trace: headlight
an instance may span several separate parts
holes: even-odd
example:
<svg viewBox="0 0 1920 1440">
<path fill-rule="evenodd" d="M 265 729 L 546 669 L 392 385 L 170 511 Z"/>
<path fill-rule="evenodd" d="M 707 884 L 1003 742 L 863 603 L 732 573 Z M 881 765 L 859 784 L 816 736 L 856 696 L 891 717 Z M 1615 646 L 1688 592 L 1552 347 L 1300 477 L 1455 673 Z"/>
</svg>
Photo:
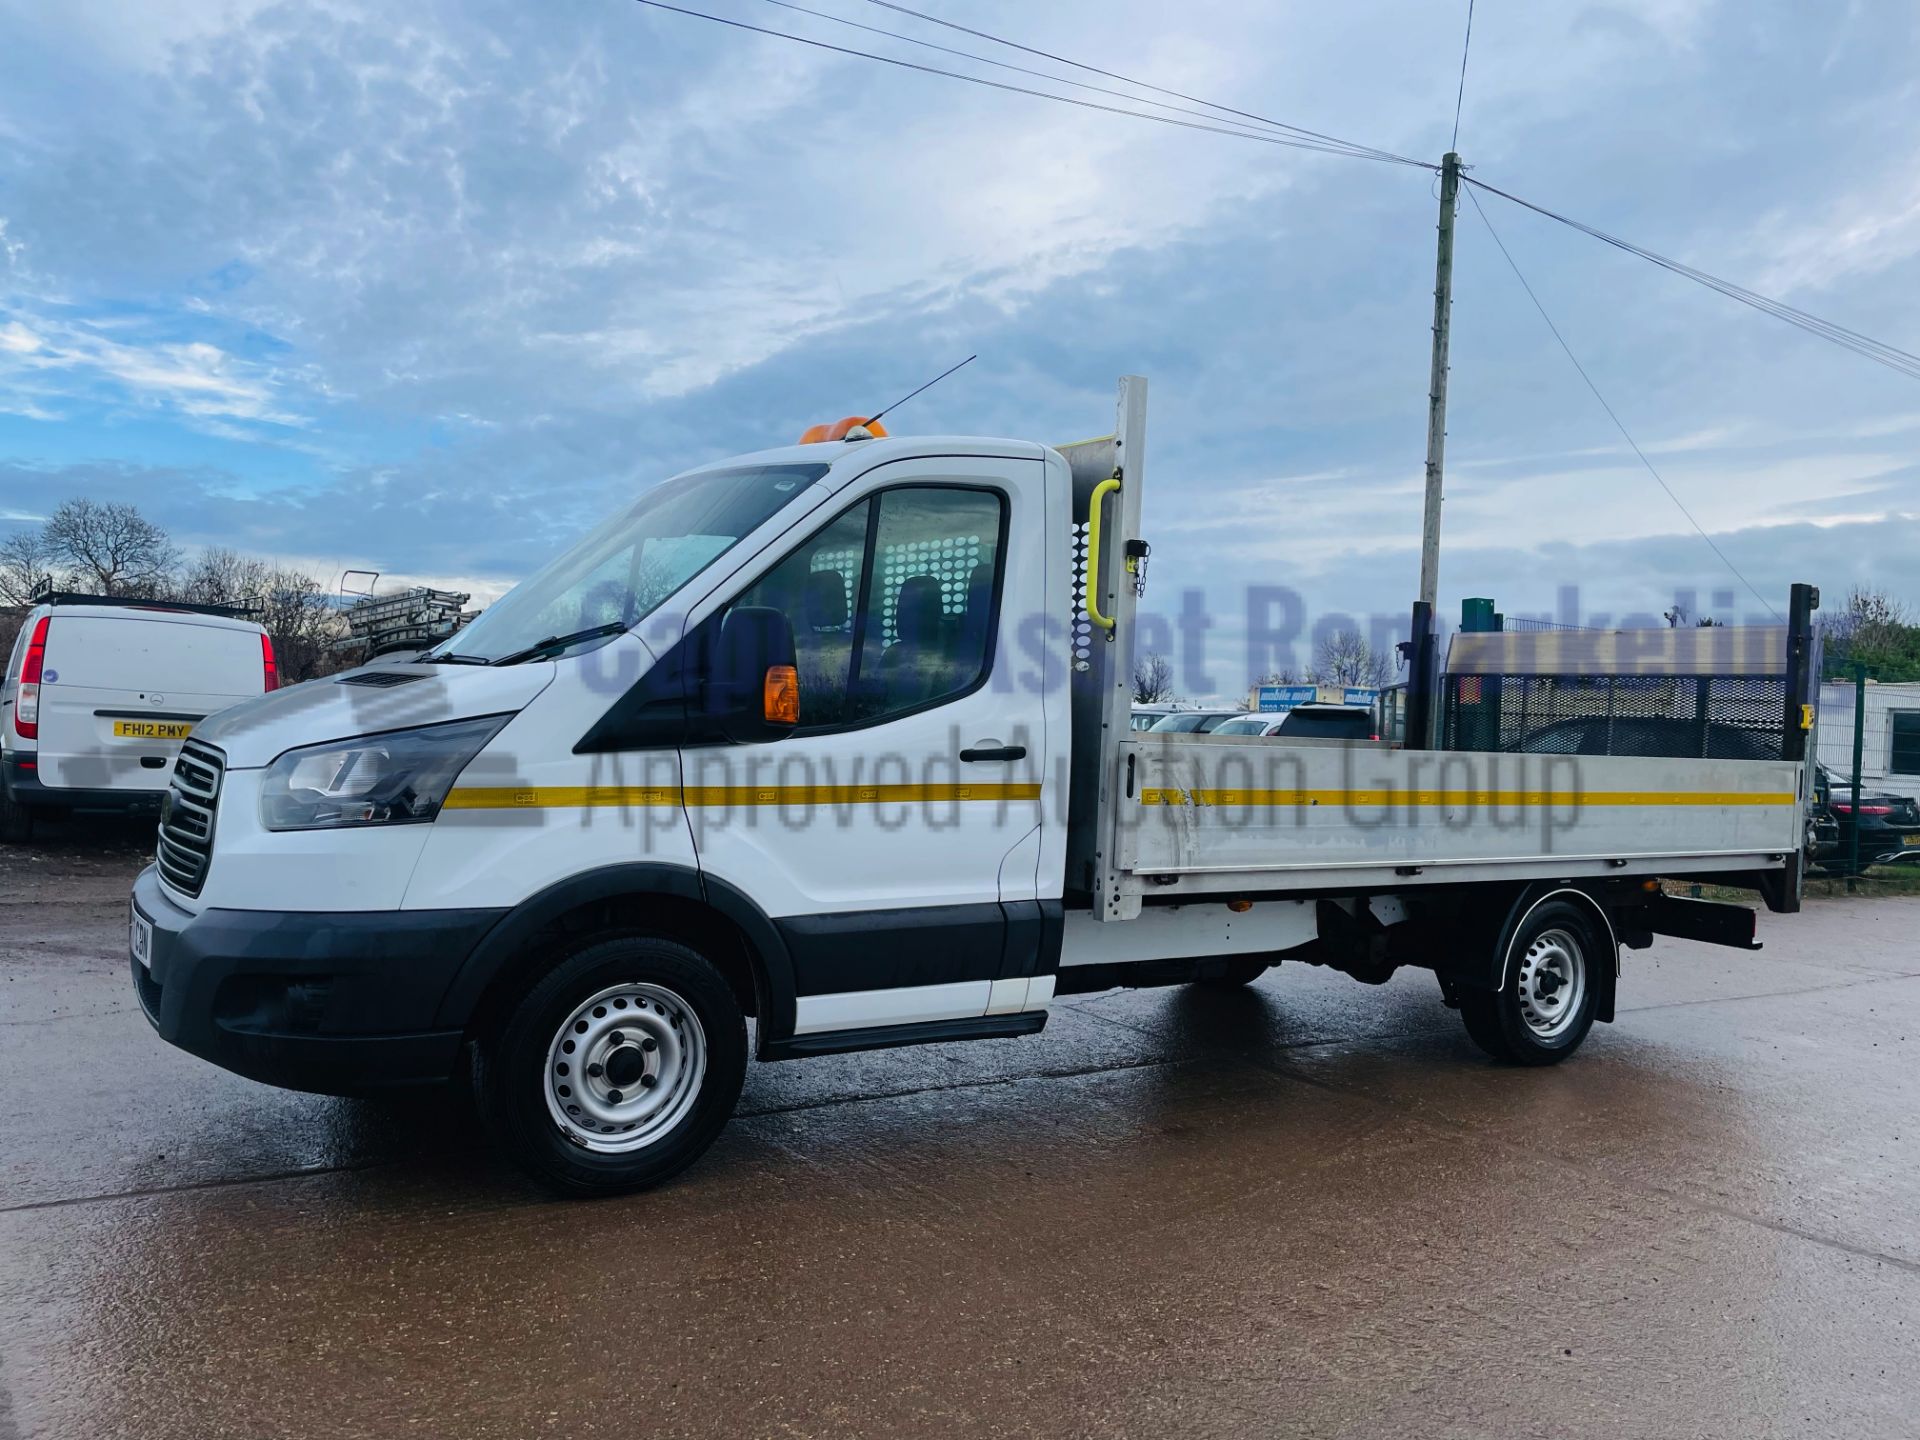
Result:
<svg viewBox="0 0 1920 1440">
<path fill-rule="evenodd" d="M 505 724 L 509 716 L 490 717 L 396 731 L 286 751 L 268 766 L 259 799 L 263 827 L 275 831 L 433 821 L 453 783 L 467 764 Z"/>
</svg>

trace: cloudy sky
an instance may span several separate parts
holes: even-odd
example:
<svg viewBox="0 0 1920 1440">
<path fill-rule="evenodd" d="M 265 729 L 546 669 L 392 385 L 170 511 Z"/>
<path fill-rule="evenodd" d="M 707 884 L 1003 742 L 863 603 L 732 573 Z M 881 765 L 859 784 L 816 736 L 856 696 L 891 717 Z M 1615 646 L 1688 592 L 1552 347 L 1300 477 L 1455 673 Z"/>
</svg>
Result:
<svg viewBox="0 0 1920 1440">
<path fill-rule="evenodd" d="M 1150 376 L 1152 603 L 1202 589 L 1222 688 L 1237 686 L 1247 586 L 1291 585 L 1315 613 L 1403 615 L 1416 581 L 1435 208 L 1432 174 L 1098 114 L 837 55 L 615 0 L 169 0 L 0 1 L 0 528 L 30 524 L 65 496 L 134 500 L 183 542 L 253 548 L 333 576 L 349 565 L 498 592 L 635 489 L 696 462 L 792 439 L 807 423 L 877 406 L 972 351 L 981 359 L 899 415 L 900 429 L 1071 439 L 1106 428 L 1120 372 Z M 1920 349 L 1920 16 L 1910 1 L 1479 0 L 1459 148 L 1479 178 L 1907 349 Z M 1790 580 L 1880 584 L 1920 604 L 1920 384 L 1491 197 L 1487 213 L 1610 403 L 1730 560 L 1780 609 Z M 1619 440 L 1467 205 L 1460 215 L 1442 604 L 1492 594 L 1509 613 L 1551 612 L 1571 584 L 1586 615 L 1652 615 L 1684 590 L 1723 616 L 1761 610 Z M 1465 0 L 922 1 L 916 8 L 1178 90 L 1404 154 L 1437 160 L 1451 129 Z M 1026 84 L 1039 83 L 753 0 L 688 0 L 696 9 Z M 1042 68 L 1059 68 L 858 0 L 807 0 L 811 8 Z"/>
</svg>

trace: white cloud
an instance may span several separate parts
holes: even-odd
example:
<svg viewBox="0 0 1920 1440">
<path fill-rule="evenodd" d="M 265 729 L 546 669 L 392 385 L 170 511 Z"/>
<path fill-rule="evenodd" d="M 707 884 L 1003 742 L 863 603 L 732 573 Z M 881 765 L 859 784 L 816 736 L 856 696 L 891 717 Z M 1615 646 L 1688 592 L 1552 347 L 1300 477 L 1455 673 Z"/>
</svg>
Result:
<svg viewBox="0 0 1920 1440">
<path fill-rule="evenodd" d="M 1433 213 L 1430 177 L 1100 115 L 760 39 L 620 3 L 427 0 L 399 11 L 360 0 L 28 5 L 9 17 L 48 74 L 0 63 L 0 132 L 11 144 L 4 246 L 17 313 L 0 334 L 0 408 L 58 425 L 64 451 L 153 466 L 118 440 L 125 415 L 164 420 L 222 448 L 160 490 L 116 471 L 75 469 L 70 481 L 152 495 L 185 534 L 324 549 L 423 575 L 500 575 L 631 488 L 688 460 L 767 443 L 886 384 L 888 398 L 975 348 L 983 361 L 902 416 L 906 424 L 1064 437 L 1100 427 L 1113 373 L 1144 370 L 1155 381 L 1153 525 L 1238 578 L 1351 571 L 1400 605 L 1402 553 L 1418 524 Z M 1858 106 L 1896 109 L 1920 57 L 1897 22 L 1863 13 L 1831 76 L 1787 114 L 1776 96 L 1829 41 L 1822 17 L 1779 14 L 1760 26 L 1706 0 L 1604 0 L 1580 7 L 1482 7 L 1461 144 L 1487 177 L 1729 274 L 1832 288 L 1894 341 L 1920 325 L 1910 186 L 1882 135 L 1838 126 Z M 1602 387 L 1709 529 L 1827 525 L 1920 507 L 1898 449 L 1917 422 L 1905 383 L 1539 220 L 1514 222 L 1493 216 Z M 980 1 L 969 23 L 1192 92 L 1423 157 L 1445 146 L 1457 71 L 1459 12 L 1368 0 L 1344 6 Z M 1560 541 L 1656 544 L 1684 523 L 1608 427 L 1470 218 L 1461 232 L 1447 543 L 1517 576 Z M 841 41 L 846 31 L 744 3 L 715 9 Z M 1794 148 L 1817 119 L 1839 128 Z"/>
<path fill-rule="evenodd" d="M 237 420 L 286 426 L 302 424 L 301 417 L 278 406 L 272 372 L 203 341 L 133 341 L 110 339 L 102 331 L 123 328 L 112 316 L 85 322 L 40 315 L 30 324 L 15 319 L 0 327 L 0 382 L 12 392 L 0 391 L 0 407 L 39 420 L 59 417 L 42 403 L 51 397 L 84 395 L 106 385 L 137 406 L 163 406 L 191 420 Z"/>
</svg>

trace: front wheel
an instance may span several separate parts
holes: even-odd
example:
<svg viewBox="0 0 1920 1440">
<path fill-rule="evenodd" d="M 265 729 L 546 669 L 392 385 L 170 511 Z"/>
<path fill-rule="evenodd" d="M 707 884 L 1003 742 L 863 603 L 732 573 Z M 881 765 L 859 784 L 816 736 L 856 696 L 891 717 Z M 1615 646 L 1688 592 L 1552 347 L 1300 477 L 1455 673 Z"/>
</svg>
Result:
<svg viewBox="0 0 1920 1440">
<path fill-rule="evenodd" d="M 476 1046 L 474 1076 L 479 1105 L 510 1158 L 564 1195 L 591 1196 L 648 1188 L 669 1178 L 696 1160 L 716 1138 L 734 1109 L 743 1081 L 746 1053 L 745 1021 L 731 988 L 709 962 L 685 945 L 657 938 L 619 937 L 592 944 L 564 958 L 529 987 L 496 1034 Z"/>
<path fill-rule="evenodd" d="M 1502 986 L 1494 991 L 1459 986 L 1460 1014 L 1472 1039 L 1493 1058 L 1517 1064 L 1536 1066 L 1556 1064 L 1577 1050 L 1593 1024 L 1597 966 L 1613 964 L 1608 942 L 1588 910 L 1570 902 L 1555 900 L 1531 909 L 1508 949 Z"/>
</svg>

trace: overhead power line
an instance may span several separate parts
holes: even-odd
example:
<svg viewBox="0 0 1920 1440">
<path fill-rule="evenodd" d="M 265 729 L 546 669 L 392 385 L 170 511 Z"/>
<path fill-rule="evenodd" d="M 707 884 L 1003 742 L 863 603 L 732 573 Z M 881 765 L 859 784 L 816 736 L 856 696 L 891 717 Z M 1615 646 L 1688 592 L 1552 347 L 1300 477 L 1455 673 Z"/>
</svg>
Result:
<svg viewBox="0 0 1920 1440">
<path fill-rule="evenodd" d="M 1456 99 L 1456 108 L 1449 151 L 1457 151 L 1458 139 L 1464 94 L 1464 87 L 1470 50 L 1474 3 L 1468 0 L 1468 4 L 1463 53 Z"/>
<path fill-rule="evenodd" d="M 944 45 L 902 32 L 860 22 L 788 0 L 763 0 L 767 4 L 849 28 L 885 37 L 982 64 L 1063 85 L 1213 122 L 1220 120 L 1214 111 L 1167 103 L 1130 92 L 1078 81 L 1049 72 L 997 59 L 975 52 Z M 1376 159 L 1399 158 L 1363 146 L 1353 145 L 1343 151 L 1359 158 Z M 1274 128 L 1311 137 L 1315 133 L 1284 126 L 1279 122 L 1260 122 Z"/>
<path fill-rule="evenodd" d="M 1660 473 L 1630 433 L 1575 354 L 1494 228 L 1476 196 L 1470 189 L 1468 194 L 1489 234 L 1555 339 L 1581 378 L 1641 463 L 1721 562 L 1777 620 L 1781 619 L 1778 611 L 1733 563 Z"/>
<path fill-rule="evenodd" d="M 1916 355 L 1662 255 L 1466 175 L 1468 184 L 1496 195 L 1720 293 L 1913 378 L 1920 378 L 1920 355 Z"/>
<path fill-rule="evenodd" d="M 1371 151 L 1343 142 L 1325 143 L 1278 134 L 1129 109 L 994 80 L 818 40 L 657 0 L 632 0 L 636 4 L 843 55 L 860 58 L 916 72 L 964 81 L 1009 93 L 1021 94 L 1082 108 L 1290 148 L 1409 165 L 1431 170 L 1439 168 L 1428 163 Z"/>
<path fill-rule="evenodd" d="M 871 4 L 933 24 L 1139 88 L 1207 107 L 1211 110 L 1279 129 L 1302 137 L 1336 145 L 1358 155 L 1431 169 L 1437 168 L 1431 164 L 1377 148 L 1360 145 L 1197 97 L 1085 63 L 917 10 L 891 0 L 866 0 Z"/>
</svg>

